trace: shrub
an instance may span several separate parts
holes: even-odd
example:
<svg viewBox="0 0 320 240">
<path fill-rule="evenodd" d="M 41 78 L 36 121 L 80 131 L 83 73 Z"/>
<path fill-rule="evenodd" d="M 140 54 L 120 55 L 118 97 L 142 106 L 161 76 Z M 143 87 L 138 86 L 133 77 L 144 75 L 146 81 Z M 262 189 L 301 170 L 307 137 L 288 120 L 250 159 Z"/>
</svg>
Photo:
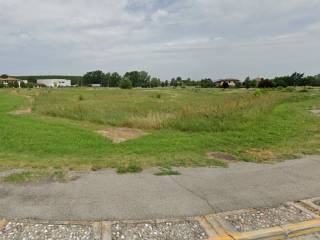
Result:
<svg viewBox="0 0 320 240">
<path fill-rule="evenodd" d="M 81 95 L 79 95 L 78 99 L 79 101 L 83 101 L 84 99 L 85 98 Z"/>
<path fill-rule="evenodd" d="M 4 88 L 5 86 L 1 81 L 0 84 L 0 88 Z"/>
<path fill-rule="evenodd" d="M 25 82 L 21 81 L 20 84 L 21 89 L 22 88 L 26 88 L 27 86 L 27 84 Z"/>
<path fill-rule="evenodd" d="M 27 88 L 33 88 L 34 87 L 34 83 L 30 82 L 27 83 Z"/>
<path fill-rule="evenodd" d="M 118 166 L 117 171 L 118 174 L 131 173 L 137 173 L 142 171 L 141 165 L 140 167 L 137 163 L 130 163 L 126 166 Z"/>
<path fill-rule="evenodd" d="M 287 92 L 294 92 L 296 89 L 293 87 L 286 87 L 285 90 Z"/>
<path fill-rule="evenodd" d="M 121 80 L 119 85 L 121 89 L 132 89 L 132 83 L 130 79 L 126 77 L 125 77 L 122 79 Z"/>
</svg>

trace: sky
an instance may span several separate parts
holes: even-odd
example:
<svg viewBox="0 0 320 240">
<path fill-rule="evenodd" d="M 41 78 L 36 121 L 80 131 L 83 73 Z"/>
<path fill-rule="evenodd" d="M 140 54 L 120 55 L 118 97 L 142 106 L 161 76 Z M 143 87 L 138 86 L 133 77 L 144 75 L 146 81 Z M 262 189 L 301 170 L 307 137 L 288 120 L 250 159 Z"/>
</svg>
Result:
<svg viewBox="0 0 320 240">
<path fill-rule="evenodd" d="M 243 79 L 247 76 L 256 77 L 272 77 L 278 75 L 289 74 L 296 71 L 308 74 L 320 74 L 320 0 L 49 0 L 0 0 L 0 73 L 7 73 L 11 75 L 52 74 L 81 75 L 89 71 L 100 69 L 106 72 L 118 72 L 122 74 L 132 70 L 146 70 L 153 76 L 159 77 L 163 80 L 179 76 L 186 78 L 199 79 L 209 77 L 213 79 L 232 77 Z"/>
</svg>

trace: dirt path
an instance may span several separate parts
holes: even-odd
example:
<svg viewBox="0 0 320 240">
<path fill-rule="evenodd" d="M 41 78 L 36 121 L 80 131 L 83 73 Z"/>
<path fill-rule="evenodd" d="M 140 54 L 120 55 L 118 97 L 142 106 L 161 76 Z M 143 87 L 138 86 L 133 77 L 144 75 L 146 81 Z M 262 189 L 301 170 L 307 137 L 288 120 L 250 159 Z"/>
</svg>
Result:
<svg viewBox="0 0 320 240">
<path fill-rule="evenodd" d="M 82 174 L 78 180 L 67 183 L 52 183 L 17 185 L 0 184 L 0 216 L 10 218 L 33 218 L 57 220 L 89 220 L 106 219 L 110 220 L 125 219 L 146 219 L 189 216 L 254 207 L 263 207 L 277 205 L 284 202 L 310 198 L 320 195 L 320 155 L 297 160 L 293 160 L 273 165 L 262 165 L 243 163 L 230 164 L 230 168 L 197 168 L 179 169 L 181 176 L 170 176 L 158 177 L 153 175 L 155 170 L 149 170 L 139 174 L 127 175 L 118 175 L 112 170 L 101 171 Z"/>
</svg>

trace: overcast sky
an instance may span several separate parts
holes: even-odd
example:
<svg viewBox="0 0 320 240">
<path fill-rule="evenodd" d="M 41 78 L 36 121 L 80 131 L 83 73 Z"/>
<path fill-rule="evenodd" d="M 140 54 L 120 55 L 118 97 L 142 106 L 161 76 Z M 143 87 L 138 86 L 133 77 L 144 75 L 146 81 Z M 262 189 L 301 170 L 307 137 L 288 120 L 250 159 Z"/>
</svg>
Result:
<svg viewBox="0 0 320 240">
<path fill-rule="evenodd" d="M 175 76 L 190 77 L 194 79 L 233 77 L 243 78 L 248 76 L 254 77 L 258 76 L 271 77 L 278 74 L 287 74 L 297 71 L 313 74 L 320 73 L 320 0 L 0 0 L 0 73 L 8 73 L 12 75 L 31 74 L 83 74 L 88 71 L 98 69 L 108 72 L 117 71 L 121 73 L 131 70 L 144 70 L 165 80 Z"/>
</svg>

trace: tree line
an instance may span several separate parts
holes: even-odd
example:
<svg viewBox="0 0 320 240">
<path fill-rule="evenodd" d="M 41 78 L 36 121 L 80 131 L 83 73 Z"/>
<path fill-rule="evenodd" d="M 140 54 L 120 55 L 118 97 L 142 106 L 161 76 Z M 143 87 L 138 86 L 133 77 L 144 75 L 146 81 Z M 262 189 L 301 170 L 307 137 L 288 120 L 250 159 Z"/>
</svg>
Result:
<svg viewBox="0 0 320 240">
<path fill-rule="evenodd" d="M 79 86 L 90 86 L 98 84 L 103 87 L 137 88 L 140 87 L 144 88 L 165 87 L 185 87 L 189 86 L 203 88 L 211 88 L 215 87 L 214 79 L 206 78 L 199 80 L 192 80 L 191 78 L 183 79 L 180 77 L 173 78 L 170 80 L 161 81 L 160 78 L 150 76 L 148 72 L 144 71 L 136 71 L 126 72 L 123 76 L 116 72 L 110 73 L 111 72 L 105 73 L 99 69 L 95 71 L 88 72 L 83 76 L 53 75 L 23 76 L 14 76 L 18 79 L 27 80 L 29 84 L 28 87 L 36 83 L 37 79 L 67 79 L 71 80 L 72 85 Z M 320 86 L 320 75 L 310 76 L 306 76 L 302 73 L 295 72 L 292 75 L 280 76 L 270 79 L 266 79 L 262 78 L 258 79 L 252 79 L 248 77 L 242 82 L 237 82 L 235 87 L 254 88 L 270 88 L 277 87 L 300 86 Z M 9 87 L 15 87 L 17 83 L 11 83 Z M 229 87 L 228 84 L 223 84 L 221 87 L 225 88 Z M 8 77 L 7 73 L 2 75 L 2 77 Z"/>
</svg>

